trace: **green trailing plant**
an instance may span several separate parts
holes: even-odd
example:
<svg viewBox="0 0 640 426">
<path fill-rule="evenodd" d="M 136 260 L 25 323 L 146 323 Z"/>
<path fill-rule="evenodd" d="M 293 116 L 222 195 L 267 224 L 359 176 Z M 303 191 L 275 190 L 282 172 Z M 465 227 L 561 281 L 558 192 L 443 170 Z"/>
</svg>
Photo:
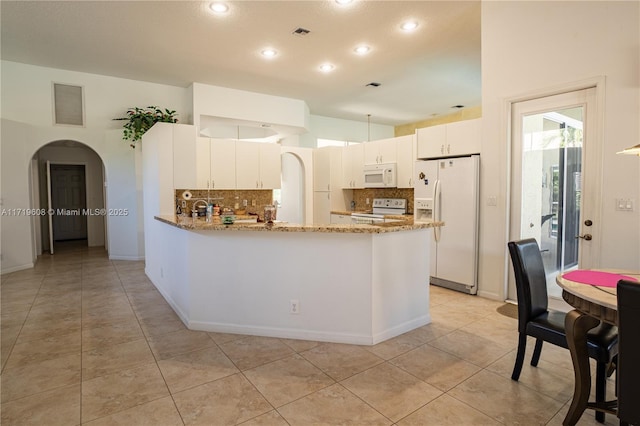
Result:
<svg viewBox="0 0 640 426">
<path fill-rule="evenodd" d="M 126 121 L 123 127 L 123 140 L 131 140 L 131 147 L 135 149 L 135 143 L 141 139 L 145 132 L 157 122 L 177 123 L 176 111 L 167 109 L 163 110 L 156 106 L 151 106 L 144 108 L 130 108 L 127 112 L 127 117 L 116 118 L 113 120 L 119 120 Z"/>
</svg>

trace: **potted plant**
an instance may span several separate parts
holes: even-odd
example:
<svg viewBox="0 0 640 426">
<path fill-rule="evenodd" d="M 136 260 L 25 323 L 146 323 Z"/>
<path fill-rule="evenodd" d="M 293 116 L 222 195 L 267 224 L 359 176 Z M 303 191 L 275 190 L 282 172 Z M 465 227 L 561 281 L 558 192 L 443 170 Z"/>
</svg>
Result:
<svg viewBox="0 0 640 426">
<path fill-rule="evenodd" d="M 127 117 L 116 118 L 113 120 L 121 120 L 128 121 L 124 124 L 123 139 L 132 141 L 130 146 L 135 149 L 135 143 L 140 140 L 145 132 L 157 122 L 177 123 L 176 111 L 167 109 L 163 110 L 156 106 L 151 106 L 144 108 L 130 108 L 127 112 Z"/>
</svg>

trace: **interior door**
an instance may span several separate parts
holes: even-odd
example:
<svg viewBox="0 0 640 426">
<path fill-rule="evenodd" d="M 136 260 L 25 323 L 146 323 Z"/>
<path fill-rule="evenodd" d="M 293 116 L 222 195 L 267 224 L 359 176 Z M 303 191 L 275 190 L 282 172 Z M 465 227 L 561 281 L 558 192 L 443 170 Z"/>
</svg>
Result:
<svg viewBox="0 0 640 426">
<path fill-rule="evenodd" d="M 597 267 L 598 261 L 600 230 L 600 192 L 598 184 L 601 173 L 600 164 L 595 135 L 596 111 L 596 88 L 591 88 L 512 104 L 512 156 L 510 241 L 535 237 L 540 248 L 547 276 L 547 286 L 549 297 L 561 298 L 561 290 L 555 282 L 557 274 L 570 269 Z M 515 283 L 511 267 L 507 294 L 509 300 L 516 300 Z"/>
<path fill-rule="evenodd" d="M 53 236 L 55 241 L 87 239 L 87 223 L 85 211 L 86 207 L 86 196 L 85 169 L 84 165 L 65 165 L 55 164 L 50 166 L 51 188 L 51 201 L 52 207 L 56 213 L 53 217 Z"/>
</svg>

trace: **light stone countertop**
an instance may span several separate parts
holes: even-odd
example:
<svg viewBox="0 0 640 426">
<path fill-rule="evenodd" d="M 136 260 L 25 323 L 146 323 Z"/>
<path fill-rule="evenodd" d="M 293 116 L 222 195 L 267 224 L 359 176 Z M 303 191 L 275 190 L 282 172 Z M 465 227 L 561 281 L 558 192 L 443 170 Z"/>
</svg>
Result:
<svg viewBox="0 0 640 426">
<path fill-rule="evenodd" d="M 163 216 L 155 216 L 155 219 L 178 228 L 188 230 L 205 230 L 218 231 L 222 230 L 243 231 L 299 232 L 345 233 L 369 233 L 374 234 L 404 231 L 444 226 L 444 222 L 419 223 L 413 224 L 413 218 L 400 222 L 382 223 L 373 225 L 365 224 L 340 224 L 318 225 L 307 225 L 283 223 L 266 224 L 264 223 L 237 223 L 229 225 L 223 225 L 219 220 L 208 224 L 204 218 L 199 218 L 195 220 L 189 216 L 178 218 L 174 215 L 167 215 Z"/>
</svg>

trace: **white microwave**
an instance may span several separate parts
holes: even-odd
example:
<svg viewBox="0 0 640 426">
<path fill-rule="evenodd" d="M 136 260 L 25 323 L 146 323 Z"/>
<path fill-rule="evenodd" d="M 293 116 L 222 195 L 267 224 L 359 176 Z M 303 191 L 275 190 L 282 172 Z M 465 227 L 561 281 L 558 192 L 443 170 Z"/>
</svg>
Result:
<svg viewBox="0 0 640 426">
<path fill-rule="evenodd" d="M 364 165 L 364 188 L 390 188 L 397 187 L 396 175 L 396 163 L 388 163 L 384 164 L 380 164 Z"/>
</svg>

